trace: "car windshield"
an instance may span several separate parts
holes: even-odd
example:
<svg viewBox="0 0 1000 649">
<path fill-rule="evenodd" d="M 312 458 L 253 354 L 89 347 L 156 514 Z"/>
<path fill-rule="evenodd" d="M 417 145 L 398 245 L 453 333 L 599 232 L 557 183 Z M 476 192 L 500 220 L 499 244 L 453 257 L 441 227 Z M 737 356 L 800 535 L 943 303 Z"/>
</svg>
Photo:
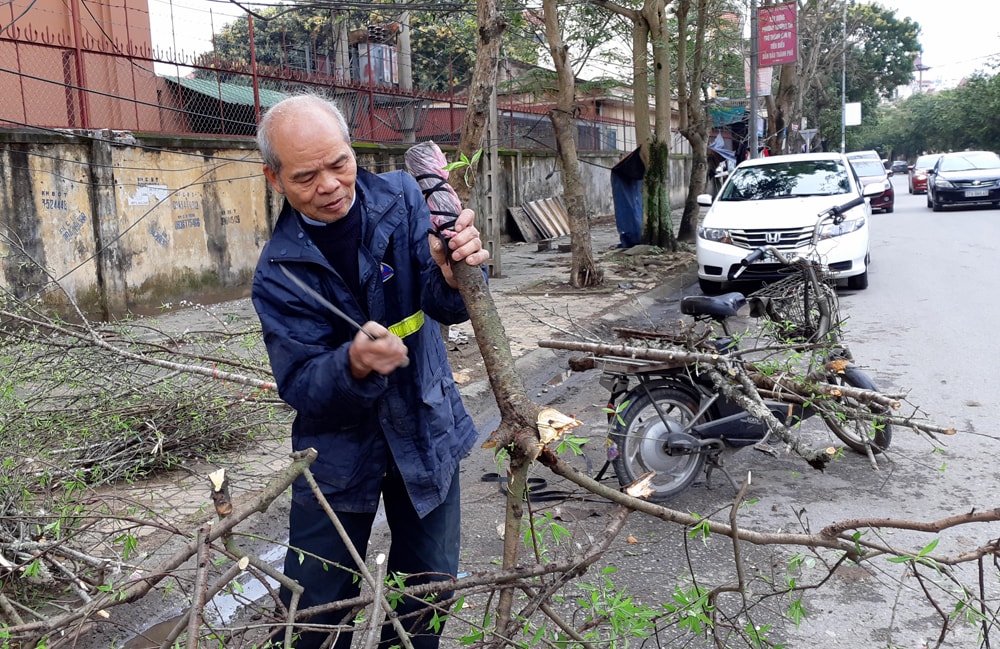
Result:
<svg viewBox="0 0 1000 649">
<path fill-rule="evenodd" d="M 806 196 L 828 196 L 848 193 L 851 186 L 846 168 L 838 160 L 802 160 L 787 162 L 739 167 L 735 170 L 719 198 L 724 201 L 764 200 Z"/>
<path fill-rule="evenodd" d="M 914 165 L 914 169 L 929 169 L 933 167 L 940 155 L 933 155 L 921 156 L 917 158 Z"/>
<path fill-rule="evenodd" d="M 969 153 L 957 155 L 952 155 L 942 158 L 940 165 L 940 171 L 965 171 L 983 169 L 995 169 L 1000 168 L 1000 157 L 993 153 L 985 152 L 969 152 Z"/>
<path fill-rule="evenodd" d="M 871 176 L 880 176 L 885 174 L 885 170 L 881 162 L 869 159 L 857 159 L 851 160 L 851 164 L 858 176 L 866 177 Z"/>
</svg>

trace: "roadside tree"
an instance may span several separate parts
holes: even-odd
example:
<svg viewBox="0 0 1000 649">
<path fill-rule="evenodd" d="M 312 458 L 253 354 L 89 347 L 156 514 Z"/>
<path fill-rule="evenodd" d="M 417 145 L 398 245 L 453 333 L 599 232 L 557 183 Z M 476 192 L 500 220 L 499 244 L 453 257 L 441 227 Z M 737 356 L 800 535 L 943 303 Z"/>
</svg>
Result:
<svg viewBox="0 0 1000 649">
<path fill-rule="evenodd" d="M 543 0 L 543 16 L 546 37 L 557 74 L 556 105 L 549 115 L 556 135 L 558 157 L 562 174 L 563 194 L 570 220 L 571 236 L 571 255 L 570 284 L 575 287 L 584 287 L 598 285 L 602 282 L 602 274 L 593 257 L 589 223 L 584 190 L 579 169 L 576 130 L 574 119 L 576 115 L 576 92 L 575 75 L 570 63 L 569 46 L 562 40 L 562 27 L 557 0 Z"/>
<path fill-rule="evenodd" d="M 710 98 L 710 91 L 726 77 L 726 65 L 730 54 L 739 49 L 741 42 L 736 10 L 729 0 L 678 0 L 675 13 L 677 28 L 676 50 L 677 90 L 679 110 L 679 133 L 690 143 L 692 161 L 687 193 L 678 231 L 679 241 L 693 242 L 696 234 L 700 209 L 697 203 L 697 196 L 705 191 L 708 172 L 708 150 L 711 122 L 707 108 Z"/>
</svg>

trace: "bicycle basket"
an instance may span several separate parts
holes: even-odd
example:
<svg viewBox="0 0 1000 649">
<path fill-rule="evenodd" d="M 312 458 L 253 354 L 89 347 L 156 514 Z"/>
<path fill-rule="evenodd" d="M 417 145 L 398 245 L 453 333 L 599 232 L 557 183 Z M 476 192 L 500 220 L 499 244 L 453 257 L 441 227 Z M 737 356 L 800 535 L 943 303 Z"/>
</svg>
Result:
<svg viewBox="0 0 1000 649">
<path fill-rule="evenodd" d="M 829 305 L 831 329 L 838 327 L 840 323 L 839 308 L 834 280 L 825 274 L 821 274 L 820 289 L 821 295 L 816 297 L 814 288 L 803 271 L 766 285 L 749 295 L 752 310 L 751 315 L 755 317 L 765 317 L 769 322 L 768 332 L 777 340 L 784 343 L 815 343 L 820 333 L 821 312 L 817 299 L 822 299 Z"/>
</svg>

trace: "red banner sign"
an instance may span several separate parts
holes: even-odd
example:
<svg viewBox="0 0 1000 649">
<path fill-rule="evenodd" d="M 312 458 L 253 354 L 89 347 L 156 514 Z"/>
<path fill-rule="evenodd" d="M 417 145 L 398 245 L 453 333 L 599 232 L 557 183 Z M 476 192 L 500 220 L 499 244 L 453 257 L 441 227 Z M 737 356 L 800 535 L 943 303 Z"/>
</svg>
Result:
<svg viewBox="0 0 1000 649">
<path fill-rule="evenodd" d="M 760 67 L 776 66 L 795 62 L 797 58 L 797 20 L 796 5 L 793 1 L 786 4 L 763 6 L 758 9 L 758 48 L 759 52 L 758 61 Z"/>
</svg>

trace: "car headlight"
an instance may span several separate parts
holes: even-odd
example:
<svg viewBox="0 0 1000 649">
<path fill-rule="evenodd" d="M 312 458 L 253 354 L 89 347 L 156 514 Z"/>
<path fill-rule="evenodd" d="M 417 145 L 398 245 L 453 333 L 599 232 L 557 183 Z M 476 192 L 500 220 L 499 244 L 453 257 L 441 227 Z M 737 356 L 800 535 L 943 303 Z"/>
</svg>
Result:
<svg viewBox="0 0 1000 649">
<path fill-rule="evenodd" d="M 715 228 L 699 227 L 698 234 L 700 238 L 710 241 L 725 243 L 732 243 L 732 239 L 730 233 L 727 229 Z"/>
<path fill-rule="evenodd" d="M 933 184 L 937 187 L 948 189 L 955 189 L 955 186 L 949 181 L 940 177 L 936 177 Z"/>
<path fill-rule="evenodd" d="M 842 236 L 856 231 L 862 228 L 865 224 L 865 217 L 856 219 L 843 221 L 839 224 L 828 224 L 823 227 L 820 233 L 820 238 L 824 239 Z"/>
<path fill-rule="evenodd" d="M 914 180 L 918 180 L 923 181 L 921 180 L 926 180 L 927 176 L 926 174 L 922 173 L 918 173 L 914 175 Z"/>
</svg>

